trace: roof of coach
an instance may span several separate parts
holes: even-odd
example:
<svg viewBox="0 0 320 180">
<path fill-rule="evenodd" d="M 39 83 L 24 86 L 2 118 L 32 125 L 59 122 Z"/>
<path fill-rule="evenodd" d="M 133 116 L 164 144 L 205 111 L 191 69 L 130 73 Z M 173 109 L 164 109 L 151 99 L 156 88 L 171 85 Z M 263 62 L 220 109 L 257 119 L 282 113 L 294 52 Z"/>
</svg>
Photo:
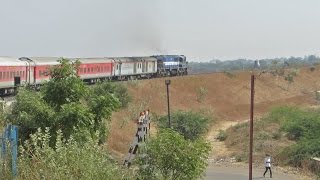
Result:
<svg viewBox="0 0 320 180">
<path fill-rule="evenodd" d="M 0 66 L 24 66 L 27 64 L 24 62 L 19 60 L 19 58 L 13 57 L 0 57 Z"/>
<path fill-rule="evenodd" d="M 37 65 L 55 65 L 59 64 L 58 60 L 62 58 L 56 57 L 28 57 L 27 59 L 31 60 L 33 62 Z"/>
<path fill-rule="evenodd" d="M 118 62 L 135 62 L 150 61 L 156 61 L 157 59 L 153 57 L 146 56 L 144 57 L 120 57 L 110 58 Z"/>
<path fill-rule="evenodd" d="M 111 63 L 113 60 L 109 58 L 71 58 L 71 60 L 76 61 L 74 60 L 79 60 L 82 64 L 97 63 Z"/>
</svg>

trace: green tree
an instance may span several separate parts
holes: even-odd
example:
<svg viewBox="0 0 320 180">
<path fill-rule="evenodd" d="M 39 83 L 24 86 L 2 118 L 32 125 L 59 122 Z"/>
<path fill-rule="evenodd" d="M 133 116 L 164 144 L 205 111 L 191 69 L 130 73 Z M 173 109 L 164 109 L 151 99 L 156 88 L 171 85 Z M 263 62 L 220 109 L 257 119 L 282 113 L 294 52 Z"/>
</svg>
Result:
<svg viewBox="0 0 320 180">
<path fill-rule="evenodd" d="M 116 96 L 112 94 L 113 90 L 112 88 L 106 88 L 104 92 L 99 94 L 91 93 L 89 88 L 84 83 L 77 75 L 77 70 L 80 65 L 78 61 L 72 62 L 66 59 L 59 60 L 60 65 L 53 67 L 50 71 L 51 79 L 41 87 L 41 93 L 33 91 L 24 88 L 20 89 L 16 99 L 17 101 L 13 106 L 11 114 L 8 116 L 10 121 L 20 126 L 20 136 L 21 140 L 28 139 L 30 134 L 34 133 L 38 127 L 42 129 L 49 127 L 51 131 L 53 143 L 55 139 L 54 135 L 56 131 L 61 130 L 67 140 L 71 135 L 78 134 L 77 131 L 85 130 L 94 135 L 96 131 L 100 131 L 100 140 L 103 142 L 107 133 L 106 130 L 107 121 L 110 120 L 112 112 L 119 108 L 120 104 Z"/>
<path fill-rule="evenodd" d="M 174 112 L 171 116 L 171 127 L 182 135 L 186 139 L 194 140 L 199 138 L 209 130 L 210 124 L 213 120 L 199 113 L 194 112 L 190 111 L 186 112 L 180 111 L 176 111 L 178 112 Z M 163 116 L 158 119 L 157 123 L 160 128 L 164 128 L 168 127 L 168 118 L 167 116 Z"/>
<path fill-rule="evenodd" d="M 51 106 L 59 110 L 63 104 L 74 102 L 78 103 L 82 97 L 87 96 L 88 89 L 83 82 L 79 77 L 77 73 L 80 63 L 79 61 L 72 62 L 67 59 L 63 59 L 58 60 L 61 64 L 49 70 L 49 74 L 51 78 L 41 89 L 43 95 L 43 99 Z"/>
<path fill-rule="evenodd" d="M 104 82 L 98 82 L 96 86 L 94 86 L 91 90 L 92 94 L 99 95 L 103 95 L 108 94 L 106 93 L 112 94 L 117 98 L 118 98 L 120 102 L 120 106 L 124 108 L 125 107 L 127 107 L 129 102 L 131 101 L 131 97 L 128 92 L 127 88 L 122 84 L 118 83 Z"/>
<path fill-rule="evenodd" d="M 25 88 L 21 88 L 18 93 L 16 97 L 16 101 L 13 105 L 12 112 L 7 115 L 7 119 L 8 119 L 14 124 L 19 126 L 19 138 L 23 141 L 28 138 L 30 134 L 36 132 L 37 128 L 41 128 L 50 127 L 54 126 L 56 124 L 54 116 L 55 116 L 55 112 L 42 98 L 41 94 L 29 89 Z"/>
<path fill-rule="evenodd" d="M 201 178 L 206 168 L 207 164 L 207 160 L 209 153 L 210 149 L 210 145 L 203 140 L 199 139 L 195 141 L 185 140 L 180 134 L 175 131 L 171 129 L 162 129 L 155 138 L 151 139 L 151 141 L 147 143 L 145 149 L 141 152 L 145 154 L 143 154 L 138 162 L 140 166 L 139 171 L 139 178 L 142 179 L 190 179 L 197 179 Z"/>
</svg>

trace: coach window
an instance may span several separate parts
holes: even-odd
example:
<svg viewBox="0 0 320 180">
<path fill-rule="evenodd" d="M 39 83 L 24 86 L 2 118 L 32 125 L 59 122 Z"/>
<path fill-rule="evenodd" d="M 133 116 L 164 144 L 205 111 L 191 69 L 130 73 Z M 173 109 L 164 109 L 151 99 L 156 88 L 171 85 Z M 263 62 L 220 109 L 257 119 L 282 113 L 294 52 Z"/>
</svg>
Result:
<svg viewBox="0 0 320 180">
<path fill-rule="evenodd" d="M 2 78 L 2 72 L 0 72 L 0 81 Z"/>
</svg>

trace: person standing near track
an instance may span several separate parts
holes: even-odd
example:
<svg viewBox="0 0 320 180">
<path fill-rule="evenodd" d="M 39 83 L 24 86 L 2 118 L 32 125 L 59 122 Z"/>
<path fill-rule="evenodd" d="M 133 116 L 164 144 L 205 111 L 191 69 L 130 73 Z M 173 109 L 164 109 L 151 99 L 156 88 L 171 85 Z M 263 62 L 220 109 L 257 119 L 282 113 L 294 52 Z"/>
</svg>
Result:
<svg viewBox="0 0 320 180">
<path fill-rule="evenodd" d="M 266 170 L 265 171 L 263 175 L 264 178 L 265 176 L 265 175 L 269 169 L 270 173 L 270 178 L 272 178 L 271 163 L 271 159 L 270 155 L 266 154 L 265 160 L 264 161 Z"/>
</svg>

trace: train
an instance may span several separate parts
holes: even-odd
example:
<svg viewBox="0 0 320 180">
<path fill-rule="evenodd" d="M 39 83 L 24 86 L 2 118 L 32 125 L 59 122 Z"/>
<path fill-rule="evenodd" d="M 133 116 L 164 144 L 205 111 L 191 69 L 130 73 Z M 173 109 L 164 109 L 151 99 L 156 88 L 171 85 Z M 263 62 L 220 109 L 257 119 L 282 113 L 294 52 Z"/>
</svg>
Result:
<svg viewBox="0 0 320 180">
<path fill-rule="evenodd" d="M 67 58 L 71 61 L 76 61 L 77 59 L 81 63 L 77 73 L 80 78 L 85 82 L 90 83 L 94 83 L 100 80 L 110 80 L 119 81 L 149 78 L 188 75 L 188 63 L 185 55 L 153 55 L 155 56 L 135 57 L 114 57 L 92 58 Z M 0 57 L 0 95 L 12 94 L 16 87 L 23 85 L 30 85 L 37 88 L 50 79 L 49 72 L 50 68 L 59 64 L 58 60 L 61 59 L 56 57 Z"/>
</svg>

